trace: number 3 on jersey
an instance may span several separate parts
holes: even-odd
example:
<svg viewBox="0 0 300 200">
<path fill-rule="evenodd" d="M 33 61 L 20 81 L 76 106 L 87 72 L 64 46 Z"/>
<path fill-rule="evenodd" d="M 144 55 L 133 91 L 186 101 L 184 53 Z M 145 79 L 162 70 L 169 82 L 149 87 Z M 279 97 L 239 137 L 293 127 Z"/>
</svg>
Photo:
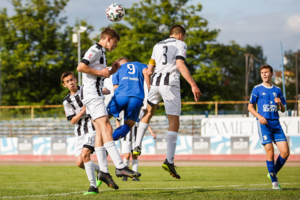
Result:
<svg viewBox="0 0 300 200">
<path fill-rule="evenodd" d="M 168 46 L 163 46 L 164 50 L 165 48 L 165 53 L 163 55 L 165 59 L 165 61 L 161 63 L 164 65 L 168 64 L 167 63 L 167 56 Z"/>
<path fill-rule="evenodd" d="M 134 74 L 135 72 L 135 68 L 134 64 L 128 64 L 127 67 L 130 71 L 127 72 L 130 74 Z"/>
</svg>

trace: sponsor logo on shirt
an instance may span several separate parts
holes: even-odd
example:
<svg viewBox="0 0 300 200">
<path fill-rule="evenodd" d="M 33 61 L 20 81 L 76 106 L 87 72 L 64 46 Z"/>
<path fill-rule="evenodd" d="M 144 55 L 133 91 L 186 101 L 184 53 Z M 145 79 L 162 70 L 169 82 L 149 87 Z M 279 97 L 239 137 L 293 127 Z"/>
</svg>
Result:
<svg viewBox="0 0 300 200">
<path fill-rule="evenodd" d="M 266 95 L 267 94 L 263 92 L 262 95 Z"/>
<path fill-rule="evenodd" d="M 92 54 L 89 54 L 88 57 L 90 60 L 92 56 Z"/>
<path fill-rule="evenodd" d="M 263 112 L 277 112 L 277 105 L 273 105 L 265 104 L 263 106 Z"/>
</svg>

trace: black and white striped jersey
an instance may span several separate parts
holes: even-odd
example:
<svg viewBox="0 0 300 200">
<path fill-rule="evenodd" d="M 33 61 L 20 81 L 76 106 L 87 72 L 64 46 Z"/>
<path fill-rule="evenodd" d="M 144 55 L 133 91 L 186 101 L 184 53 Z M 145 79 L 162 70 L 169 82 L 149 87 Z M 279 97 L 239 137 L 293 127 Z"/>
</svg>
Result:
<svg viewBox="0 0 300 200">
<path fill-rule="evenodd" d="M 63 103 L 66 116 L 69 121 L 81 111 L 83 107 L 83 104 L 81 100 L 82 87 L 78 86 L 78 88 L 77 92 L 73 95 L 70 94 L 70 93 L 63 99 Z M 95 129 L 92 123 L 90 114 L 85 113 L 81 118 L 75 125 L 75 129 L 74 132 L 76 137 L 78 137 L 84 134 L 93 132 Z"/>
<path fill-rule="evenodd" d="M 102 91 L 103 86 L 105 77 L 99 77 L 95 75 L 83 73 L 82 77 L 83 81 L 84 88 L 83 91 L 83 99 L 100 98 L 98 97 L 104 98 Z M 94 69 L 99 70 L 106 68 L 107 64 L 107 62 L 105 52 L 105 48 L 103 48 L 100 44 L 96 43 L 88 49 L 88 50 L 81 61 L 83 63 Z"/>
<path fill-rule="evenodd" d="M 176 62 L 177 59 L 185 60 L 186 57 L 187 47 L 186 43 L 180 40 L 171 37 L 156 44 L 153 49 L 151 59 L 155 60 L 155 70 L 151 80 L 151 85 L 155 86 L 168 85 L 180 85 L 180 73 L 177 67 Z"/>
</svg>

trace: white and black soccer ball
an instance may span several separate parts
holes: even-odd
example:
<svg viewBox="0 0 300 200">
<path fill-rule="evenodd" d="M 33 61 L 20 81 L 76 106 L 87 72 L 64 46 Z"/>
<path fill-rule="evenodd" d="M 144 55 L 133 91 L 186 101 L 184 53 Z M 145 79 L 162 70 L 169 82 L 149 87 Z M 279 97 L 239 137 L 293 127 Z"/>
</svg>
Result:
<svg viewBox="0 0 300 200">
<path fill-rule="evenodd" d="M 123 19 L 125 15 L 125 10 L 122 5 L 121 5 L 117 3 L 115 3 L 111 4 L 111 5 L 107 7 L 106 11 L 106 15 L 109 20 L 115 22 L 119 21 Z"/>
</svg>

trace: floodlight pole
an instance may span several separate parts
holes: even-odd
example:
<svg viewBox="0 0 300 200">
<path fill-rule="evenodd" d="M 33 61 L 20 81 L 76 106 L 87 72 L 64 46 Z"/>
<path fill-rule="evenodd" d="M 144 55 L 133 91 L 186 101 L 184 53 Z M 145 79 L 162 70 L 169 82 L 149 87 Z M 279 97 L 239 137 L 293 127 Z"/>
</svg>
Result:
<svg viewBox="0 0 300 200">
<path fill-rule="evenodd" d="M 0 107 L 2 104 L 2 89 L 1 84 L 2 78 L 1 74 L 2 68 L 1 64 L 2 62 L 1 57 L 0 60 Z"/>
<path fill-rule="evenodd" d="M 282 60 L 281 58 L 282 64 L 281 62 L 282 66 L 282 77 L 283 91 L 284 98 L 286 99 L 286 96 L 285 83 L 284 68 L 284 56 L 282 48 L 282 43 L 280 43 L 281 47 L 281 54 Z M 286 105 L 286 111 L 287 109 L 287 103 Z M 285 112 L 285 115 L 287 115 L 287 112 Z"/>
<path fill-rule="evenodd" d="M 78 42 L 78 65 L 79 65 L 81 58 L 81 44 L 80 39 L 81 41 L 80 34 L 80 30 L 77 30 Z M 80 85 L 82 85 L 81 76 L 81 72 L 78 72 L 78 85 L 82 86 Z"/>
<path fill-rule="evenodd" d="M 248 70 L 249 70 L 248 63 L 248 59 L 250 54 L 248 53 L 246 53 L 244 54 L 245 58 L 245 63 L 246 61 L 245 68 L 245 100 L 248 101 L 248 77 L 249 79 L 248 74 L 249 73 Z M 249 117 L 249 111 L 248 113 L 247 103 L 245 103 L 243 112 L 243 116 L 245 111 L 246 112 L 246 116 Z"/>
<path fill-rule="evenodd" d="M 295 99 L 296 97 L 296 104 L 295 102 L 296 106 L 297 116 L 299 116 L 298 99 L 299 101 L 298 90 L 298 54 L 300 53 L 296 52 L 294 53 L 295 55 L 295 71 L 296 75 L 295 79 L 296 87 L 296 94 Z"/>
</svg>

